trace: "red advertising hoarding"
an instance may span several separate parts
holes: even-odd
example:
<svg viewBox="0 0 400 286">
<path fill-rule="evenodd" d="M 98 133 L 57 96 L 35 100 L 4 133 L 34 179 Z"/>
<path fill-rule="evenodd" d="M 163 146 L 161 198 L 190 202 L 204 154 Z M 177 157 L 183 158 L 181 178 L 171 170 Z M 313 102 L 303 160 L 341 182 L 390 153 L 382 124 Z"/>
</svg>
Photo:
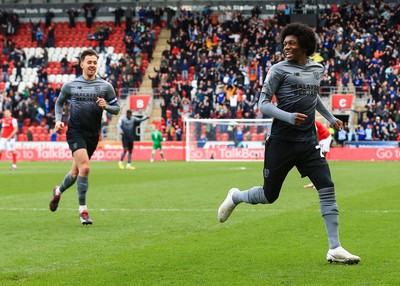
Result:
<svg viewBox="0 0 400 286">
<path fill-rule="evenodd" d="M 66 142 L 17 142 L 16 151 L 18 161 L 68 161 L 72 160 L 71 152 Z M 93 161 L 118 161 L 121 155 L 122 147 L 121 143 L 117 142 L 100 142 L 98 147 L 91 159 Z M 163 145 L 163 151 L 167 160 L 185 160 L 185 147 L 183 142 L 165 142 Z M 135 142 L 133 154 L 133 160 L 140 161 L 150 160 L 151 156 L 152 146 L 152 142 Z M 12 153 L 4 151 L 2 155 L 2 160 L 12 161 L 11 154 Z M 156 152 L 155 160 L 159 159 L 159 153 Z"/>
<path fill-rule="evenodd" d="M 131 96 L 130 99 L 130 109 L 134 110 L 135 111 L 142 111 L 146 109 L 150 99 L 150 96 L 148 95 L 138 95 L 136 96 Z"/>
<path fill-rule="evenodd" d="M 332 108 L 335 109 L 351 109 L 353 102 L 353 98 L 355 97 L 351 94 L 333 94 L 331 98 L 332 98 Z"/>
<path fill-rule="evenodd" d="M 72 160 L 71 152 L 66 142 L 17 142 L 17 148 L 16 152 L 18 161 L 68 161 Z M 260 161 L 264 160 L 264 148 L 232 148 L 216 144 L 210 148 L 200 148 L 194 147 L 189 150 L 189 155 L 191 159 L 196 160 L 250 161 Z M 386 148 L 331 148 L 327 156 L 327 160 L 342 161 L 400 161 L 400 148 Z M 92 157 L 92 161 L 119 161 L 122 149 L 121 143 L 117 142 L 100 142 L 98 147 Z M 186 160 L 186 150 L 184 142 L 163 142 L 163 151 L 167 160 L 176 161 L 181 161 Z M 145 161 L 150 160 L 152 149 L 152 142 L 135 142 L 133 154 L 133 160 L 138 161 Z M 10 152 L 4 151 L 2 155 L 2 160 L 12 161 Z M 161 159 L 157 151 L 155 160 Z"/>
</svg>

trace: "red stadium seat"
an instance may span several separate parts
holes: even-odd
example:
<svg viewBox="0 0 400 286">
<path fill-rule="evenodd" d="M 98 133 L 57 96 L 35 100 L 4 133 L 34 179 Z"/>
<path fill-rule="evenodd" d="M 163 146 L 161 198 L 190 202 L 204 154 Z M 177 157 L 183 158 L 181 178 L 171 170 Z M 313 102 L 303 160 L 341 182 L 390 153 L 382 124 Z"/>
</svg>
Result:
<svg viewBox="0 0 400 286">
<path fill-rule="evenodd" d="M 38 138 L 39 141 L 47 141 L 47 137 L 49 136 L 45 135 L 47 134 L 41 133 Z"/>
<path fill-rule="evenodd" d="M 41 134 L 42 132 L 42 126 L 36 126 L 35 130 L 36 128 L 35 132 L 38 134 Z"/>
<path fill-rule="evenodd" d="M 27 141 L 27 135 L 22 133 L 20 134 L 18 134 L 17 139 L 19 141 Z"/>
<path fill-rule="evenodd" d="M 66 134 L 58 134 L 57 137 L 57 141 L 66 141 Z"/>
</svg>

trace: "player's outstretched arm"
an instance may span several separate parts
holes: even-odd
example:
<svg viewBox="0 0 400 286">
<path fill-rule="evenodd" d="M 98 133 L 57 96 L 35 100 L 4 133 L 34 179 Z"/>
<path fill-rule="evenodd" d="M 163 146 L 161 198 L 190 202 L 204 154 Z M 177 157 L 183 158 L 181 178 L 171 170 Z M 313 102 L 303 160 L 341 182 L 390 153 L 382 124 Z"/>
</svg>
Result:
<svg viewBox="0 0 400 286">
<path fill-rule="evenodd" d="M 326 119 L 329 121 L 333 127 L 338 120 L 337 118 L 336 118 L 330 113 L 322 102 L 322 101 L 319 95 L 318 94 L 317 99 L 316 110 Z"/>
<path fill-rule="evenodd" d="M 292 113 L 284 111 L 280 109 L 273 104 L 269 102 L 264 102 L 259 105 L 260 111 L 264 114 L 278 119 L 289 123 L 295 125 L 302 125 L 301 121 L 304 122 L 305 118 L 303 120 L 303 115 L 306 117 L 308 116 L 298 113 Z"/>
</svg>

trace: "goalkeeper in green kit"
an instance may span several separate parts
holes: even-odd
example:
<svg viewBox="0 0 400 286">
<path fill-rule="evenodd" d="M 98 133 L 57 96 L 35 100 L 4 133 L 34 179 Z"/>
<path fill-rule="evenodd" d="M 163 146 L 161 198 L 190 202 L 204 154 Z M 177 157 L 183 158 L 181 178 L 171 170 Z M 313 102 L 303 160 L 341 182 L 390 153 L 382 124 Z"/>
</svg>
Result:
<svg viewBox="0 0 400 286">
<path fill-rule="evenodd" d="M 164 157 L 164 155 L 162 149 L 162 143 L 164 140 L 164 139 L 161 132 L 158 130 L 156 126 L 154 126 L 154 128 L 152 132 L 151 133 L 151 137 L 153 144 L 153 148 L 150 162 L 154 162 L 154 158 L 156 150 L 158 149 L 160 153 L 160 155 L 163 161 L 167 161 L 166 160 Z"/>
</svg>

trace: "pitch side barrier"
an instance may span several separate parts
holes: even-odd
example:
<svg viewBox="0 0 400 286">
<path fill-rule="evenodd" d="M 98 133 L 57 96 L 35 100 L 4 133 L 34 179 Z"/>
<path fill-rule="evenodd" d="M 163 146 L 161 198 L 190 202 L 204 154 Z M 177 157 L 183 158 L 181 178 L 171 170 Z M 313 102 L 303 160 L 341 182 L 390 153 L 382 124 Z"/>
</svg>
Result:
<svg viewBox="0 0 400 286">
<path fill-rule="evenodd" d="M 16 151 L 18 161 L 71 161 L 72 157 L 71 153 L 66 142 L 17 142 Z M 375 147 L 365 147 L 359 148 L 341 147 L 331 148 L 327 156 L 327 160 L 342 161 L 400 161 L 400 148 L 393 146 L 376 145 Z M 224 157 L 224 161 L 238 161 L 236 156 L 252 157 L 252 161 L 258 162 L 262 164 L 264 157 L 263 152 L 264 142 L 246 141 L 247 143 L 238 148 L 224 148 L 220 149 Z M 119 161 L 122 150 L 122 146 L 120 142 L 100 142 L 98 148 L 93 155 L 92 161 Z M 163 152 L 168 161 L 186 161 L 186 146 L 185 142 L 163 142 Z M 133 160 L 138 161 L 149 161 L 151 157 L 152 146 L 152 142 L 135 142 L 133 154 Z M 218 161 L 218 158 L 211 159 L 212 156 L 216 156 L 217 149 L 212 147 L 207 149 L 195 149 L 200 152 L 195 156 L 200 156 L 197 161 Z M 10 152 L 3 152 L 3 161 L 12 161 Z M 161 160 L 158 153 L 156 153 L 155 161 Z M 253 148 L 260 149 L 255 153 L 251 149 Z M 229 142 L 221 142 L 223 143 L 229 145 Z M 242 161 L 250 161 L 248 160 L 239 160 Z"/>
<path fill-rule="evenodd" d="M 348 141 L 344 142 L 345 147 L 352 148 L 399 148 L 400 146 L 400 142 L 396 141 Z"/>
</svg>

